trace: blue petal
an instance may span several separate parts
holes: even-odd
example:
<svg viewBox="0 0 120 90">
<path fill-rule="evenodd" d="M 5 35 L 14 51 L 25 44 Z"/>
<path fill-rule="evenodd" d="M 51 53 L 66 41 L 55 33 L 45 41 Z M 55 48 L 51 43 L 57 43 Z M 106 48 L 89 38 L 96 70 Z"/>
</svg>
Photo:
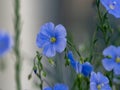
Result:
<svg viewBox="0 0 120 90">
<path fill-rule="evenodd" d="M 80 64 L 77 60 L 76 62 L 76 68 L 75 69 L 77 73 L 81 74 L 82 72 L 82 67 L 83 69 L 82 64 Z"/>
<path fill-rule="evenodd" d="M 38 33 L 36 40 L 36 43 L 39 48 L 43 48 L 44 46 L 50 43 L 50 38 L 47 36 L 41 33 Z"/>
<path fill-rule="evenodd" d="M 102 63 L 104 67 L 107 71 L 110 71 L 114 68 L 115 62 L 113 59 L 109 59 L 105 58 L 102 60 Z"/>
<path fill-rule="evenodd" d="M 120 18 L 120 9 L 119 11 L 120 5 L 120 1 L 118 0 L 100 0 L 102 4 L 110 14 L 114 15 L 116 18 Z M 109 5 L 115 1 L 116 2 L 115 9 L 111 9 Z"/>
<path fill-rule="evenodd" d="M 42 90 L 52 90 L 52 88 L 51 87 L 47 87 Z"/>
<path fill-rule="evenodd" d="M 116 63 L 114 67 L 114 71 L 115 75 L 120 75 L 120 63 Z"/>
<path fill-rule="evenodd" d="M 110 46 L 105 49 L 104 48 L 103 55 L 106 56 L 110 56 L 111 58 L 115 58 L 116 56 L 116 52 L 117 48 L 116 47 L 111 45 L 112 46 Z"/>
<path fill-rule="evenodd" d="M 117 56 L 119 56 L 120 58 L 120 46 L 118 47 L 117 48 L 116 52 Z"/>
<path fill-rule="evenodd" d="M 107 84 L 105 85 L 100 89 L 103 90 L 111 90 L 111 87 Z"/>
<path fill-rule="evenodd" d="M 54 33 L 54 24 L 50 22 L 51 23 L 47 23 L 43 25 L 42 26 L 40 29 L 39 33 L 37 34 L 36 43 L 39 48 L 42 48 L 50 42 L 50 38 L 55 36 Z"/>
<path fill-rule="evenodd" d="M 56 26 L 55 29 L 55 36 L 59 38 L 63 38 L 66 37 L 67 34 L 66 31 L 65 27 L 62 25 L 60 24 Z"/>
<path fill-rule="evenodd" d="M 41 27 L 39 32 L 48 37 L 54 36 L 54 28 L 55 28 L 53 23 L 52 22 L 48 22 L 50 23 L 47 23 L 43 25 L 41 26 L 43 27 Z"/>
<path fill-rule="evenodd" d="M 113 15 L 117 18 L 120 18 L 120 1 L 118 0 L 113 0 L 110 2 L 114 2 L 115 1 L 116 2 L 115 9 L 112 10 L 111 8 L 109 11 L 109 13 Z"/>
<path fill-rule="evenodd" d="M 93 82 L 91 82 L 90 85 L 90 90 L 99 90 L 97 88 L 97 84 Z"/>
<path fill-rule="evenodd" d="M 97 75 L 97 80 L 98 80 L 100 84 L 108 84 L 109 82 L 108 78 L 103 75 L 102 73 L 98 72 Z"/>
<path fill-rule="evenodd" d="M 80 72 L 80 68 L 77 67 L 81 67 L 80 66 L 79 62 L 75 60 L 71 51 L 69 51 L 68 54 L 68 58 L 70 61 L 70 63 L 74 69 L 75 69 L 77 73 Z"/>
<path fill-rule="evenodd" d="M 0 32 L 0 56 L 1 56 L 6 53 L 12 48 L 13 44 L 12 38 L 11 37 L 8 33 L 1 31 Z"/>
<path fill-rule="evenodd" d="M 69 51 L 68 54 L 68 58 L 70 61 L 70 63 L 75 69 L 76 65 L 76 60 L 75 60 L 71 51 Z"/>
<path fill-rule="evenodd" d="M 56 53 L 55 48 L 53 44 L 49 44 L 45 46 L 43 50 L 43 54 L 48 57 L 52 57 L 55 56 Z"/>
<path fill-rule="evenodd" d="M 56 51 L 60 53 L 63 52 L 66 47 L 66 38 L 57 38 L 57 41 L 53 44 L 55 44 L 55 47 Z"/>
<path fill-rule="evenodd" d="M 68 89 L 67 85 L 63 84 L 57 84 L 55 85 L 53 90 L 68 90 Z"/>
<path fill-rule="evenodd" d="M 91 72 L 90 82 L 97 83 L 98 83 L 97 78 L 97 74 L 95 72 Z"/>
<path fill-rule="evenodd" d="M 109 10 L 109 13 L 113 15 L 117 18 L 120 18 L 120 12 L 111 10 Z"/>
<path fill-rule="evenodd" d="M 102 4 L 107 10 L 107 12 L 110 8 L 109 7 L 110 0 L 100 0 L 100 1 Z"/>
<path fill-rule="evenodd" d="M 82 64 L 82 74 L 85 76 L 89 76 L 91 73 L 93 69 L 92 65 L 88 62 L 84 62 L 86 63 Z"/>
</svg>

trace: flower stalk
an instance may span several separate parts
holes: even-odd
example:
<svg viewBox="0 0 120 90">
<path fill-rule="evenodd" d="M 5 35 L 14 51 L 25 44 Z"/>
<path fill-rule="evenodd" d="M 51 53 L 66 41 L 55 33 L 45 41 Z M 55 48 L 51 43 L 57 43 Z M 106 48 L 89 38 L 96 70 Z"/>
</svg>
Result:
<svg viewBox="0 0 120 90">
<path fill-rule="evenodd" d="M 42 75 L 44 72 L 44 78 L 46 75 L 44 71 L 43 73 L 43 66 L 41 61 L 42 59 L 42 57 L 38 51 L 36 52 L 37 54 L 34 60 L 34 65 L 33 70 L 35 74 L 39 79 L 40 81 L 40 86 L 39 84 L 40 90 L 43 90 L 43 82 Z"/>
<path fill-rule="evenodd" d="M 20 47 L 20 0 L 15 0 L 14 3 L 15 7 L 14 5 L 14 15 L 15 13 L 14 23 L 15 37 L 15 43 L 14 50 L 16 58 L 15 68 L 15 72 L 16 86 L 16 90 L 21 90 L 21 85 L 20 76 L 21 72 L 20 74 L 21 60 Z"/>
</svg>

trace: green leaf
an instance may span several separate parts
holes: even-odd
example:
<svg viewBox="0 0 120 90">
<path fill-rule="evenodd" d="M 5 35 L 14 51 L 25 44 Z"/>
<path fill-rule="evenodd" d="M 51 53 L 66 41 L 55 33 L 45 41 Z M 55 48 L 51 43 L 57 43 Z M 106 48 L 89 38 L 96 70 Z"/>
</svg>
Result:
<svg viewBox="0 0 120 90">
<path fill-rule="evenodd" d="M 36 51 L 37 55 L 36 55 L 38 60 L 40 61 L 42 58 L 42 57 L 38 51 Z"/>
<path fill-rule="evenodd" d="M 48 62 L 53 65 L 55 65 L 54 61 L 50 58 L 48 58 Z"/>
</svg>

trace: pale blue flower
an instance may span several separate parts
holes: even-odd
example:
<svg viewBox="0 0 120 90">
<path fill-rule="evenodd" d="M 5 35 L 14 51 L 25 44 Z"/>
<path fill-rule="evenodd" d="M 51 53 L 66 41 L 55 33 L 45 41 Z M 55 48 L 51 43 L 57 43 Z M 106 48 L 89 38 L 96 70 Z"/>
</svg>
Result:
<svg viewBox="0 0 120 90">
<path fill-rule="evenodd" d="M 107 71 L 112 71 L 113 70 L 116 75 L 120 75 L 120 47 L 116 47 L 111 45 L 112 46 L 110 46 L 105 49 L 104 48 L 103 54 L 105 58 L 102 60 L 102 63 L 104 67 Z"/>
<path fill-rule="evenodd" d="M 103 75 L 102 73 L 98 72 L 97 74 L 94 72 L 91 73 L 90 82 L 90 90 L 111 90 L 111 87 L 109 86 L 109 82 L 108 78 Z"/>
<path fill-rule="evenodd" d="M 93 70 L 93 66 L 88 62 L 86 62 L 82 64 L 76 60 L 75 60 L 71 51 L 69 51 L 68 54 L 68 58 L 70 61 L 71 66 L 75 69 L 78 74 L 83 74 L 85 76 L 89 76 Z"/>
<path fill-rule="evenodd" d="M 68 86 L 64 84 L 54 84 L 56 85 L 52 88 L 53 87 L 47 87 L 42 90 L 69 90 Z"/>
<path fill-rule="evenodd" d="M 49 23 L 47 23 L 43 25 L 40 29 L 39 33 L 37 34 L 36 43 L 39 48 L 43 48 L 43 52 L 42 52 L 45 56 L 50 57 L 52 57 L 56 55 L 56 52 L 60 52 L 59 53 L 63 52 L 66 46 L 66 34 L 67 36 L 66 30 L 64 26 L 60 24 L 55 27 L 53 23 L 51 22 Z"/>
<path fill-rule="evenodd" d="M 114 15 L 116 18 L 120 18 L 120 0 L 100 0 L 102 4 L 107 10 L 110 14 Z"/>
<path fill-rule="evenodd" d="M 3 31 L 0 31 L 0 57 L 1 57 L 5 54 L 12 48 L 13 44 L 13 42 L 11 36 L 9 35 L 10 34 Z"/>
</svg>

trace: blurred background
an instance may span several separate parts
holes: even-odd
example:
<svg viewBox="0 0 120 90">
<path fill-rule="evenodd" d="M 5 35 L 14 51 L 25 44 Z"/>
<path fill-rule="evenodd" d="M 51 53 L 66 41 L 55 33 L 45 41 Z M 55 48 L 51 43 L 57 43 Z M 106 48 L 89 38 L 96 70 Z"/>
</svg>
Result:
<svg viewBox="0 0 120 90">
<path fill-rule="evenodd" d="M 79 46 L 84 46 L 84 44 L 90 43 L 88 42 L 91 38 L 91 36 L 96 27 L 96 10 L 94 4 L 94 0 L 21 0 L 21 13 L 20 11 L 21 17 L 21 37 L 20 35 L 21 45 L 22 63 L 21 74 L 22 90 L 39 90 L 34 83 L 35 83 L 39 82 L 38 78 L 33 74 L 33 78 L 30 80 L 28 80 L 28 76 L 30 73 L 33 67 L 33 59 L 36 53 L 37 48 L 35 43 L 36 39 L 36 35 L 39 30 L 40 26 L 47 22 L 52 22 L 56 25 L 61 23 L 62 24 L 66 27 L 67 31 L 71 32 L 73 36 L 75 44 Z M 47 84 L 45 81 L 44 86 L 53 85 L 57 82 L 58 83 L 64 83 L 70 86 L 72 86 L 70 81 L 74 80 L 73 76 L 70 70 L 69 71 L 69 67 L 65 68 L 64 65 L 65 60 L 61 56 L 63 55 L 59 55 L 54 59 L 58 59 L 61 61 L 57 61 L 56 60 L 57 68 L 53 66 L 49 65 L 49 63 L 44 60 L 43 63 L 45 64 L 44 66 L 48 76 L 46 78 Z M 14 76 L 15 78 L 15 73 L 14 69 L 15 65 L 15 57 L 13 53 L 13 51 L 11 51 L 11 52 L 3 57 L 0 61 L 0 90 L 15 90 L 16 86 Z M 2 29 L 8 32 L 14 37 L 14 0 L 0 0 L 0 29 Z M 117 24 L 115 20 L 112 20 L 112 24 L 113 23 Z M 119 24 L 120 20 L 117 20 L 118 24 Z M 110 19 L 113 19 L 112 15 Z M 65 71 L 66 72 L 68 73 L 66 75 Z"/>
</svg>

